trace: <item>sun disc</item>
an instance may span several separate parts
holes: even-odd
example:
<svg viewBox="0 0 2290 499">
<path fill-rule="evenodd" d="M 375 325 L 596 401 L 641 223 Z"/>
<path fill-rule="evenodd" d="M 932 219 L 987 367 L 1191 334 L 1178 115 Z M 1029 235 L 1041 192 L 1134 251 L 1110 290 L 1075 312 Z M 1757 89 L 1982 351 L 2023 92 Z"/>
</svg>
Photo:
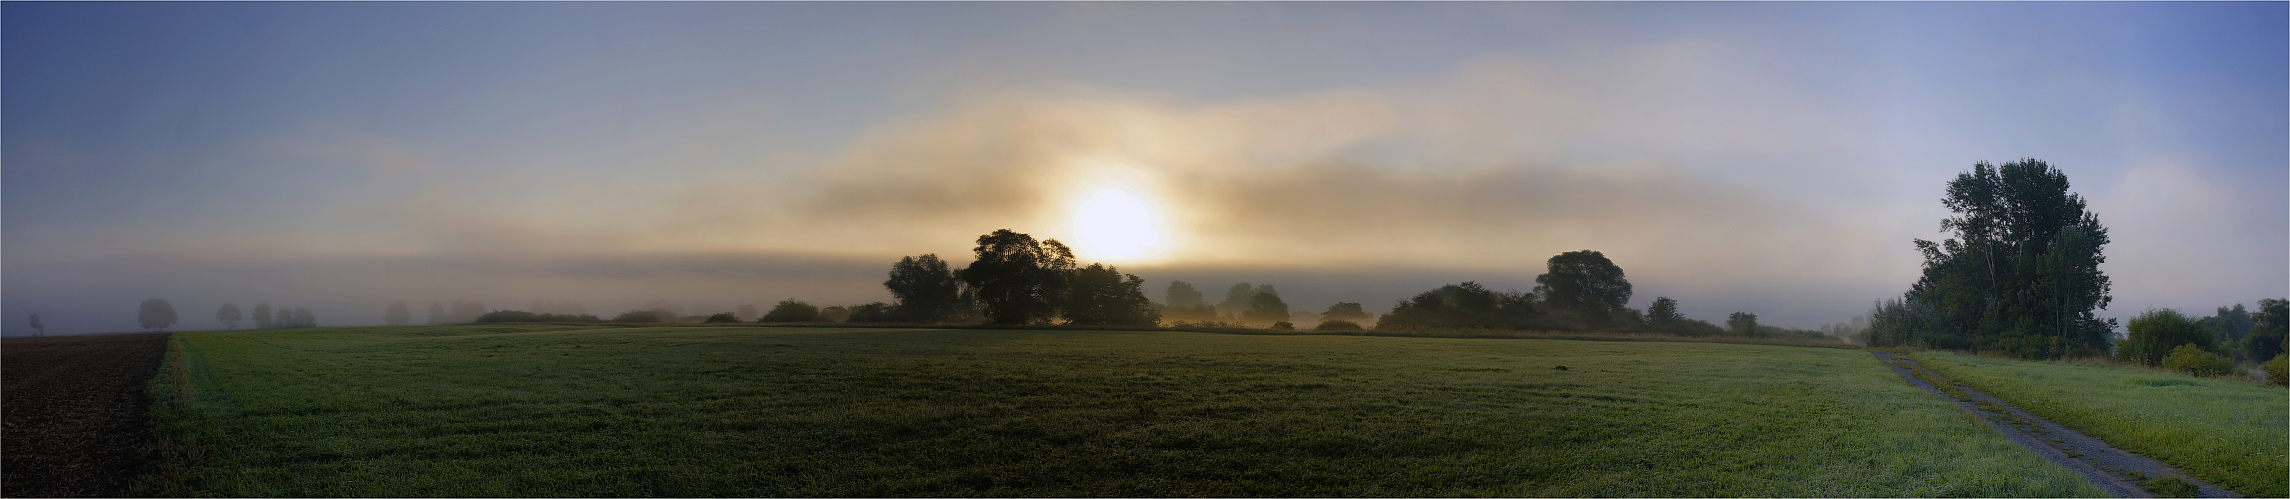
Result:
<svg viewBox="0 0 2290 499">
<path fill-rule="evenodd" d="M 1076 250 L 1086 258 L 1114 261 L 1136 261 L 1156 257 L 1164 245 L 1161 234 L 1160 220 L 1152 203 L 1132 192 L 1118 187 L 1107 187 L 1095 190 L 1084 196 L 1073 212 L 1072 228 L 1076 238 Z"/>
</svg>

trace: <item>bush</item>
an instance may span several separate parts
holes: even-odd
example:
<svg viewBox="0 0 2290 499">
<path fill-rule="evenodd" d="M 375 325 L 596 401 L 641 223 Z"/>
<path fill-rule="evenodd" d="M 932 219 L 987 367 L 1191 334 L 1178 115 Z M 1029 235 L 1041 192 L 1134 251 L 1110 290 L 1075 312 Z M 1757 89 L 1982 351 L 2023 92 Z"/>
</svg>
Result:
<svg viewBox="0 0 2290 499">
<path fill-rule="evenodd" d="M 2224 376 L 2232 373 L 2234 369 L 2232 361 L 2220 355 L 2205 351 L 2195 344 L 2190 343 L 2181 345 L 2172 351 L 2161 363 L 2164 368 L 2196 376 L 2209 377 Z"/>
<path fill-rule="evenodd" d="M 474 323 L 545 322 L 603 322 L 600 318 L 590 315 L 548 314 L 509 310 L 499 310 L 481 315 L 475 319 Z"/>
<path fill-rule="evenodd" d="M 820 309 L 803 301 L 789 299 L 780 302 L 771 310 L 764 315 L 758 322 L 812 322 L 820 320 Z"/>
<path fill-rule="evenodd" d="M 851 307 L 844 322 L 853 323 L 885 323 L 895 321 L 891 306 L 879 301 Z"/>
<path fill-rule="evenodd" d="M 727 312 L 725 313 L 720 313 L 709 316 L 702 322 L 706 323 L 737 323 L 742 322 L 735 314 Z"/>
<path fill-rule="evenodd" d="M 1290 322 L 1284 321 L 1274 322 L 1270 329 L 1281 330 L 1294 330 L 1294 325 Z"/>
<path fill-rule="evenodd" d="M 1312 330 L 1319 331 L 1360 331 L 1365 329 L 1361 326 L 1349 320 L 1334 319 L 1336 320 L 1326 320 L 1315 326 Z"/>
<path fill-rule="evenodd" d="M 2269 361 L 2264 363 L 2264 368 L 2267 382 L 2274 385 L 2290 385 L 2290 354 L 2282 354 Z"/>
<path fill-rule="evenodd" d="M 655 323 L 660 322 L 660 315 L 651 310 L 634 310 L 621 313 L 611 320 L 614 322 L 645 323 Z"/>
<path fill-rule="evenodd" d="M 2216 339 L 2203 326 L 2174 309 L 2150 309 L 2131 319 L 2127 326 L 2128 336 L 2117 345 L 2117 354 L 2122 360 L 2152 367 L 2160 364 L 2166 355 L 2172 354 L 2176 345 L 2194 344 L 2198 350 L 2211 350 Z"/>
</svg>

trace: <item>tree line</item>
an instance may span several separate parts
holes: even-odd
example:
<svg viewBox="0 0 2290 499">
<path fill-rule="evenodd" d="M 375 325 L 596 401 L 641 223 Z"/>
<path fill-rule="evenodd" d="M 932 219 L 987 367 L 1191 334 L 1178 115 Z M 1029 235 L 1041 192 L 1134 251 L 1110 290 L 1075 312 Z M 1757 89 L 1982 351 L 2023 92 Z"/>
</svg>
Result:
<svg viewBox="0 0 2290 499">
<path fill-rule="evenodd" d="M 1921 347 L 1997 353 L 2032 359 L 2111 356 L 2129 362 L 2158 367 L 2175 354 L 2192 371 L 2276 358 L 2286 350 L 2282 331 L 2290 312 L 2282 299 L 2261 299 L 2259 310 L 2220 306 L 2215 316 L 2195 318 L 2171 309 L 2149 310 L 2133 318 L 2120 338 L 2114 335 L 2118 321 L 2095 317 L 2113 301 L 2111 280 L 2099 268 L 2110 236 L 2079 194 L 2072 193 L 2066 173 L 2041 160 L 2029 158 L 2000 165 L 1980 162 L 1947 183 L 1942 203 L 1953 215 L 1941 221 L 1942 241 L 1912 240 L 1923 257 L 1921 276 L 1901 296 L 1878 301 L 1869 312 L 1859 337 L 1869 345 Z"/>
</svg>

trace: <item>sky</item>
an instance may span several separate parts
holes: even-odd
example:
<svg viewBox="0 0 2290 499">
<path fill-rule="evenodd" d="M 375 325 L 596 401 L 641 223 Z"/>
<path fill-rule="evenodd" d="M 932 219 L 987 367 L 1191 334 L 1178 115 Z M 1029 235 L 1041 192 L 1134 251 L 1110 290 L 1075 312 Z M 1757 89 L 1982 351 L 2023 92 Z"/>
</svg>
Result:
<svg viewBox="0 0 2290 499">
<path fill-rule="evenodd" d="M 135 3 L 5 2 L 0 13 L 0 333 L 25 336 L 36 312 L 53 335 L 133 330 L 140 302 L 164 297 L 180 312 L 178 330 L 211 329 L 220 304 L 308 307 L 323 326 L 377 325 L 388 302 L 480 301 L 497 309 L 568 300 L 603 315 L 666 301 L 696 315 L 791 298 L 827 305 L 890 300 L 880 282 L 899 256 L 935 253 L 963 265 L 976 237 L 1002 227 L 1072 243 L 1083 262 L 1106 262 L 1144 278 L 1150 297 L 1178 279 L 1214 293 L 1236 282 L 1271 284 L 1299 311 L 1350 300 L 1375 311 L 1437 285 L 1473 279 L 1498 290 L 1530 290 L 1551 255 L 1597 249 L 1626 271 L 1636 308 L 1667 295 L 1686 316 L 1716 322 L 1744 310 L 1773 325 L 1806 328 L 1847 320 L 1911 285 L 1921 268 L 1912 239 L 1939 239 L 1944 183 L 1977 163 L 2039 158 L 2063 170 L 2115 241 L 2104 249 L 2115 299 L 2102 318 L 2172 307 L 2207 316 L 2214 307 L 2290 294 L 2290 11 L 2284 3 L 1960 3 Z"/>
</svg>

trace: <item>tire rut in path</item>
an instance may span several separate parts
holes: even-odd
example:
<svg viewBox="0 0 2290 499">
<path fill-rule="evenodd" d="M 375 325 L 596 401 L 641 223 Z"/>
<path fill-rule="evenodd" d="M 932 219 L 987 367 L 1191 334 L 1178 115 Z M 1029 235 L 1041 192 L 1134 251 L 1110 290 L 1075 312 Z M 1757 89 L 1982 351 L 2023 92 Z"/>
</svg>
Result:
<svg viewBox="0 0 2290 499">
<path fill-rule="evenodd" d="M 1871 352 L 1912 385 L 1948 400 L 2006 438 L 2063 467 L 2081 474 L 2090 482 L 2111 495 L 2119 497 L 2155 497 L 2154 493 L 2141 486 L 2142 481 L 2176 478 L 2196 487 L 2195 497 L 2244 497 L 2234 492 L 2200 480 L 2162 462 L 2114 447 L 2102 441 L 2032 414 L 1991 395 L 1950 382 L 1938 373 L 1898 354 Z"/>
</svg>

